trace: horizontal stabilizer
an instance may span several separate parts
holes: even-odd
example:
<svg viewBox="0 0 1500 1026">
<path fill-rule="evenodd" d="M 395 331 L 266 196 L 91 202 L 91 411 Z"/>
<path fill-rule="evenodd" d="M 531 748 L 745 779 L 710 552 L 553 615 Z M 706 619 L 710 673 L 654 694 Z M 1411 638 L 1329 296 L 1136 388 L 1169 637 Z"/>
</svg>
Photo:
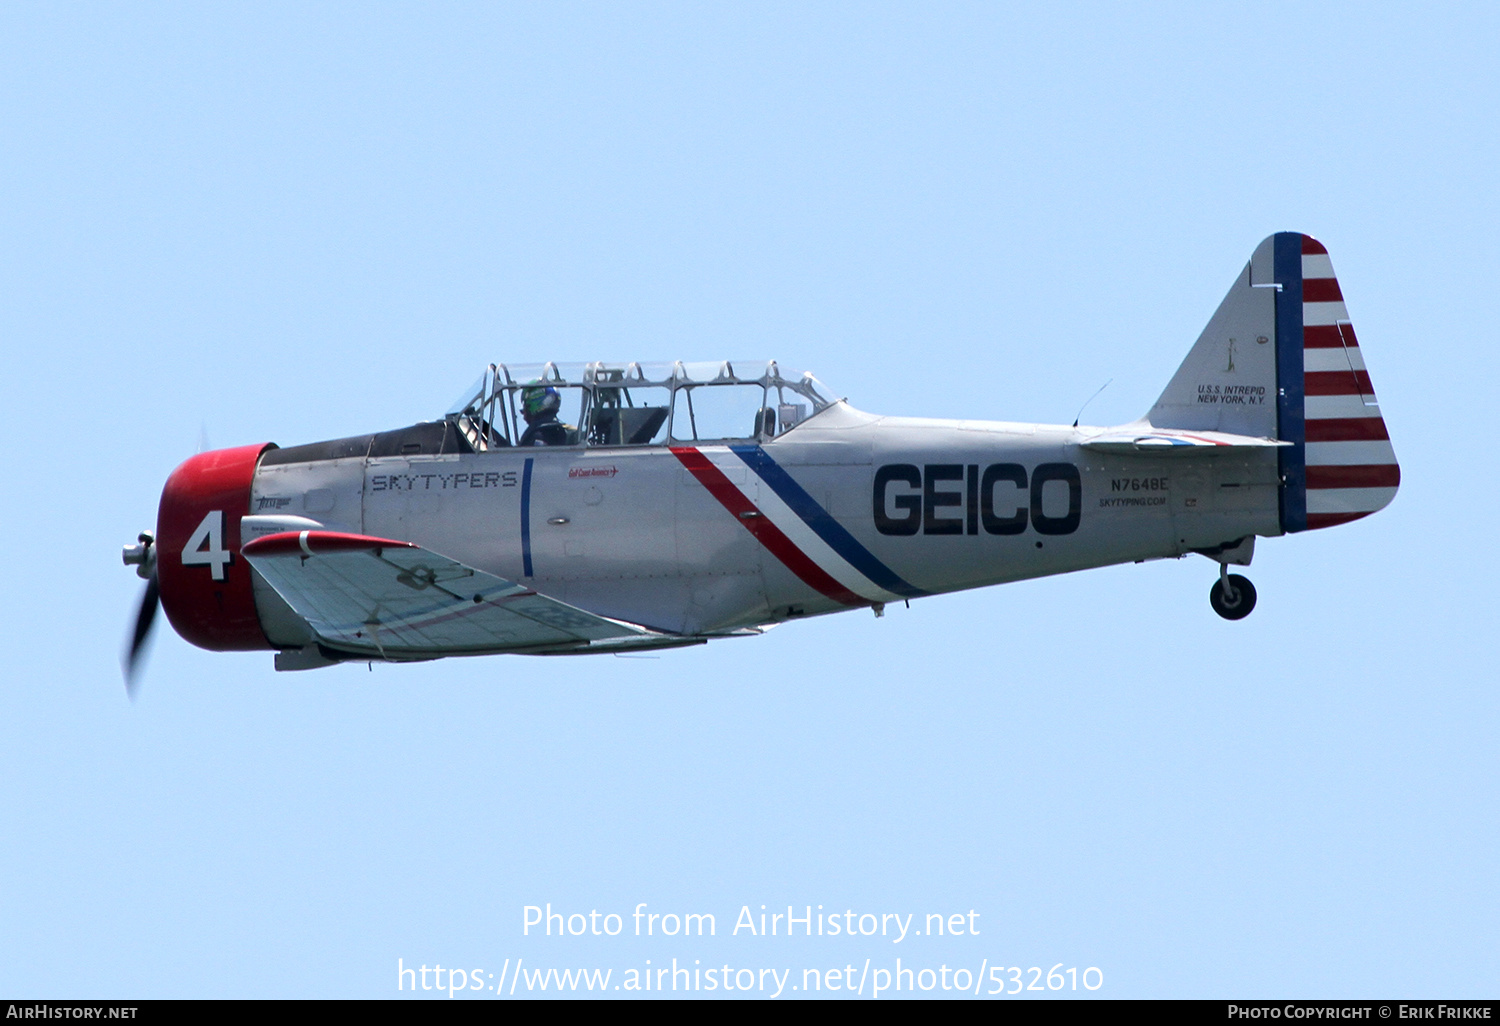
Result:
<svg viewBox="0 0 1500 1026">
<path fill-rule="evenodd" d="M 267 535 L 246 543 L 241 550 L 257 571 L 310 627 L 324 645 L 342 652 L 383 659 L 429 658 L 446 655 L 516 652 L 539 653 L 590 652 L 658 647 L 686 640 L 590 613 L 406 542 L 330 531 L 305 530 Z"/>
<path fill-rule="evenodd" d="M 1108 431 L 1080 442 L 1080 447 L 1087 450 L 1118 455 L 1237 455 L 1252 450 L 1265 450 L 1292 444 L 1269 438 L 1257 438 L 1212 431 L 1187 431 L 1153 430 L 1146 426 L 1144 430 L 1132 430 L 1137 425 Z"/>
</svg>

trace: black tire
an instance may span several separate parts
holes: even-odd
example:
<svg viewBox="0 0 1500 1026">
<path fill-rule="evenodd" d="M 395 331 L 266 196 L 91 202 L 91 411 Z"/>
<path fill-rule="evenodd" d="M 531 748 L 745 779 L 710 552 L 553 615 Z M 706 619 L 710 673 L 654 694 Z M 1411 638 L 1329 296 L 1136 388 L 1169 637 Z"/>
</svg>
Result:
<svg viewBox="0 0 1500 1026">
<path fill-rule="evenodd" d="M 1256 605 L 1257 596 L 1255 588 L 1246 577 L 1236 574 L 1231 574 L 1227 577 L 1230 593 L 1226 598 L 1223 582 L 1217 580 L 1213 583 L 1210 594 L 1210 604 L 1218 615 L 1229 620 L 1239 620 L 1249 615 Z"/>
</svg>

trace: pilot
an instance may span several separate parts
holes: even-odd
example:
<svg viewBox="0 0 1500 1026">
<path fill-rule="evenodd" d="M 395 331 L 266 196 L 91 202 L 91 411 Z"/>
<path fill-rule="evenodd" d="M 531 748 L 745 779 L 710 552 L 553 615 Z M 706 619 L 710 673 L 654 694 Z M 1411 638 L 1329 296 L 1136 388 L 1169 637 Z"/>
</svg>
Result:
<svg viewBox="0 0 1500 1026">
<path fill-rule="evenodd" d="M 568 427 L 559 421 L 557 416 L 561 405 L 561 400 L 557 390 L 551 387 L 532 386 L 522 390 L 521 397 L 522 413 L 528 425 L 518 444 L 522 446 L 545 446 L 568 445 L 570 440 Z"/>
</svg>

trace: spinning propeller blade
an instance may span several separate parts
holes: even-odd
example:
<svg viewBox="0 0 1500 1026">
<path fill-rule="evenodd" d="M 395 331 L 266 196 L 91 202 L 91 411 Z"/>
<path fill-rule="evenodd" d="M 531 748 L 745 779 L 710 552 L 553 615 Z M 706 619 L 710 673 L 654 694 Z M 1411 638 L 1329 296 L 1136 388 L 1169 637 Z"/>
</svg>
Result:
<svg viewBox="0 0 1500 1026">
<path fill-rule="evenodd" d="M 128 696 L 134 699 L 137 689 L 137 671 L 159 607 L 159 590 L 156 572 L 156 558 L 153 535 L 149 532 L 141 532 L 136 545 L 126 546 L 121 558 L 126 565 L 136 565 L 138 575 L 146 579 L 147 584 L 137 611 L 133 634 L 128 648 L 122 657 L 122 667 Z"/>
</svg>

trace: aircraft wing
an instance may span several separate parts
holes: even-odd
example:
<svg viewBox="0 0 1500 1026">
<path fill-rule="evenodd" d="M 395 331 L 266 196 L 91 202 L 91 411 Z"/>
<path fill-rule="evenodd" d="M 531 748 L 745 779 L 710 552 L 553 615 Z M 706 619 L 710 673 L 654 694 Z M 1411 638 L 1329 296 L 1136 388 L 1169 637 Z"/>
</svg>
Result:
<svg viewBox="0 0 1500 1026">
<path fill-rule="evenodd" d="M 660 647 L 691 642 L 677 636 L 602 617 L 542 595 L 525 586 L 483 572 L 407 542 L 330 531 L 306 530 L 268 535 L 245 543 L 241 551 L 255 569 L 330 648 L 382 658 L 426 658 L 444 655 L 512 652 L 557 653 Z"/>
</svg>

